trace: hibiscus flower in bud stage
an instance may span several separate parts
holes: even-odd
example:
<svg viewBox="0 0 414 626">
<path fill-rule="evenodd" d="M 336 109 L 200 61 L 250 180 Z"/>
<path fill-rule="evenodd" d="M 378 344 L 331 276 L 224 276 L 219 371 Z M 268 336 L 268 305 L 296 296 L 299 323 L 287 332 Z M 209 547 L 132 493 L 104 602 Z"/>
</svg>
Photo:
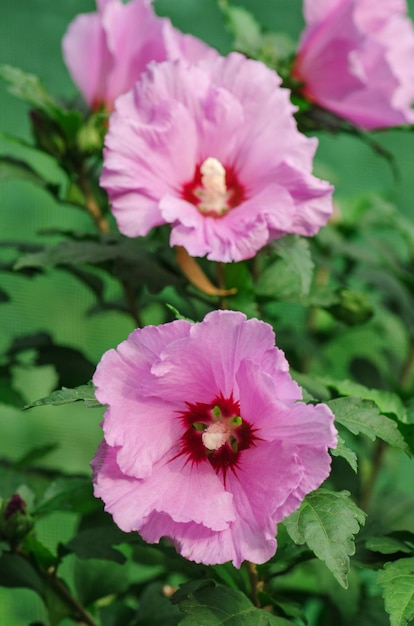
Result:
<svg viewBox="0 0 414 626">
<path fill-rule="evenodd" d="M 407 15 L 406 0 L 304 0 L 304 12 L 307 25 L 302 34 L 297 57 L 293 69 L 293 76 L 303 83 L 302 92 L 310 100 L 364 129 L 369 130 L 414 122 L 414 111 L 410 108 L 414 101 L 414 27 Z"/>
<path fill-rule="evenodd" d="M 114 102 L 117 97 L 131 89 L 150 61 L 162 61 L 182 58 L 194 62 L 205 56 L 217 56 L 217 52 L 193 36 L 183 34 L 173 28 L 168 18 L 158 18 L 152 9 L 151 0 L 132 0 L 125 5 L 121 0 L 96 0 L 98 12 L 78 15 L 69 26 L 63 40 L 63 56 L 72 78 L 89 106 L 94 109 L 104 106 L 109 111 L 113 110 Z"/>
<path fill-rule="evenodd" d="M 332 211 L 331 185 L 312 176 L 311 171 L 317 140 L 308 138 L 298 132 L 288 91 L 281 88 L 278 75 L 261 63 L 234 53 L 226 57 L 203 60 L 192 66 L 181 62 L 152 64 L 131 92 L 118 99 L 107 136 L 101 184 L 107 191 L 120 232 L 131 237 L 146 235 L 154 226 L 171 223 L 170 245 L 183 246 L 191 256 L 206 256 L 211 260 L 227 262 L 251 258 L 269 242 L 288 233 L 312 236 L 325 224 Z"/>
<path fill-rule="evenodd" d="M 269 325 L 255 319 L 248 320 L 241 312 L 213 311 L 200 324 L 181 320 L 156 327 L 150 326 L 136 330 L 115 350 L 108 351 L 98 365 L 94 378 L 98 400 L 108 406 L 103 423 L 104 438 L 92 462 L 95 496 L 102 498 L 117 525 L 124 531 L 138 531 L 146 542 L 154 543 L 165 537 L 188 559 L 206 564 L 215 564 L 232 561 L 237 568 L 244 559 L 260 564 L 272 557 L 276 549 L 276 525 L 299 506 L 305 495 L 319 486 L 331 472 L 328 448 L 337 445 L 331 410 L 325 404 L 307 405 L 301 402 L 301 390 L 289 375 L 288 364 L 282 351 L 276 347 L 274 333 Z"/>
</svg>

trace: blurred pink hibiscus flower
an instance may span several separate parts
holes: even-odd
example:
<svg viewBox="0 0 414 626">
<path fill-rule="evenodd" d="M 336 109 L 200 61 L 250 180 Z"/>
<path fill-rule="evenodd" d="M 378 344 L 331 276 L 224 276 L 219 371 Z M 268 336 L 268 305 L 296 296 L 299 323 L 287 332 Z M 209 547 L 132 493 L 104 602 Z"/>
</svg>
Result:
<svg viewBox="0 0 414 626">
<path fill-rule="evenodd" d="M 217 56 L 217 52 L 193 36 L 183 34 L 174 28 L 168 19 L 157 17 L 151 5 L 151 0 L 132 0 L 126 4 L 119 0 L 96 0 L 98 12 L 94 13 L 80 14 L 70 24 L 62 41 L 64 59 L 72 77 L 88 105 L 95 109 L 103 105 L 111 112 L 115 99 L 132 88 L 150 61 L 162 61 L 182 58 L 194 62 L 205 56 Z"/>
<path fill-rule="evenodd" d="M 191 66 L 183 62 L 152 64 L 131 91 L 117 100 L 107 136 L 101 185 L 107 190 L 120 231 L 130 237 L 146 235 L 153 227 L 167 223 L 172 226 L 170 244 L 182 246 L 193 256 L 206 256 L 211 260 L 227 262 L 251 258 L 267 243 L 288 233 L 312 236 L 326 223 L 332 211 L 331 186 L 311 174 L 317 140 L 308 138 L 298 132 L 288 91 L 281 88 L 278 75 L 261 63 L 234 53 L 226 57 L 209 58 Z"/>
<path fill-rule="evenodd" d="M 274 333 L 268 324 L 232 311 L 216 311 L 207 315 L 203 321 L 195 324 L 182 320 L 156 327 L 150 326 L 136 330 L 115 350 L 108 351 L 98 365 L 94 378 L 98 401 L 108 405 L 103 422 L 104 438 L 92 462 L 95 496 L 102 498 L 117 525 L 124 531 L 138 531 L 146 542 L 154 543 L 166 536 L 184 557 L 207 565 L 232 561 L 237 568 L 246 559 L 259 564 L 267 561 L 276 551 L 276 525 L 299 506 L 305 495 L 319 486 L 331 472 L 328 448 L 337 445 L 331 410 L 325 404 L 307 405 L 301 402 L 301 390 L 288 373 L 289 366 L 282 351 L 274 345 Z"/>
<path fill-rule="evenodd" d="M 414 101 L 414 27 L 407 15 L 407 6 L 405 0 L 304 0 L 304 11 L 307 25 L 302 35 L 292 75 L 303 82 L 303 93 L 312 101 L 367 130 L 414 122 L 414 111 L 410 108 Z"/>
</svg>

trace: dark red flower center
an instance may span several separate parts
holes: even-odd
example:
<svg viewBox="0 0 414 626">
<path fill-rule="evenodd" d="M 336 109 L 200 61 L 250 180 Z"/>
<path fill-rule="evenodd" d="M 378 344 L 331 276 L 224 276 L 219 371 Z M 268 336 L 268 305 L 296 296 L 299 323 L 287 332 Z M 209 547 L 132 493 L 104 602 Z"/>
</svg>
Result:
<svg viewBox="0 0 414 626">
<path fill-rule="evenodd" d="M 182 189 L 182 198 L 195 205 L 201 213 L 217 218 L 223 216 L 230 210 L 236 207 L 246 199 L 244 188 L 240 183 L 233 168 L 223 166 L 220 161 L 213 157 L 209 157 L 196 167 L 193 179 L 184 185 Z"/>
<path fill-rule="evenodd" d="M 220 395 L 210 403 L 186 403 L 188 409 L 179 415 L 187 429 L 180 440 L 182 448 L 179 454 L 185 454 L 192 463 L 197 463 L 209 461 L 217 473 L 222 472 L 224 479 L 229 468 L 233 471 L 237 468 L 241 452 L 254 445 L 257 438 L 254 428 L 240 416 L 240 404 L 234 400 L 232 394 L 228 399 Z"/>
</svg>

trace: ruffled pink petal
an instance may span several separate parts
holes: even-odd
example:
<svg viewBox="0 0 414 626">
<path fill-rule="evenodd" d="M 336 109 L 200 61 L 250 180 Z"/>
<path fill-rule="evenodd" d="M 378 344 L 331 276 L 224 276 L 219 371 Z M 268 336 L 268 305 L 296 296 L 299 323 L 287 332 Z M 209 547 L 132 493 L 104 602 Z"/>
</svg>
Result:
<svg viewBox="0 0 414 626">
<path fill-rule="evenodd" d="M 111 447 L 119 446 L 118 455 L 118 463 L 124 473 L 140 478 L 151 474 L 153 464 L 175 445 L 182 433 L 182 427 L 180 421 L 176 419 L 177 406 L 163 398 L 151 397 L 148 392 L 142 393 L 141 384 L 149 374 L 152 362 L 166 341 L 175 341 L 188 334 L 190 324 L 182 320 L 167 325 L 155 327 L 149 326 L 136 331 L 115 350 L 108 351 L 102 358 L 93 377 L 93 381 L 96 387 L 96 397 L 103 404 L 108 404 L 103 425 L 106 441 Z"/>
<path fill-rule="evenodd" d="M 196 67 L 183 62 L 152 64 L 131 93 L 118 99 L 106 141 L 105 160 L 101 183 L 107 191 L 120 230 L 129 236 L 146 234 L 153 224 L 170 223 L 172 227 L 170 244 L 184 247 L 193 256 L 206 256 L 211 260 L 231 262 L 250 258 L 271 240 L 292 231 L 311 236 L 325 223 L 331 212 L 331 187 L 311 176 L 312 159 L 316 148 L 316 140 L 306 138 L 297 131 L 288 92 L 280 89 L 280 78 L 263 65 L 235 53 L 224 59 L 218 56 L 200 61 Z M 203 161 L 210 157 L 217 159 L 227 168 L 231 169 L 245 197 L 225 215 L 217 218 L 201 213 L 197 207 L 184 199 L 186 186 L 190 184 Z M 137 197 L 136 221 L 133 220 L 133 194 Z"/>
<path fill-rule="evenodd" d="M 114 58 L 114 66 L 107 78 L 107 101 L 113 103 L 116 97 L 129 91 L 145 70 L 150 61 L 164 61 L 166 57 L 166 52 L 162 34 L 162 20 L 155 15 L 150 4 L 141 0 L 133 0 L 127 4 L 112 3 L 106 7 L 102 17 L 102 23 L 106 33 L 107 46 Z"/>
<path fill-rule="evenodd" d="M 185 397 L 189 402 L 194 402 L 197 397 L 199 402 L 211 402 L 220 392 L 227 398 L 233 392 L 238 400 L 239 392 L 234 375 L 245 357 L 259 364 L 267 350 L 274 350 L 274 335 L 270 326 L 258 320 L 247 320 L 242 313 L 230 311 L 213 311 L 205 317 L 203 323 L 193 326 L 189 338 L 169 344 L 161 355 L 160 360 L 153 365 L 152 372 L 159 380 L 153 382 L 159 396 L 164 395 L 172 399 Z M 221 330 L 219 341 L 217 333 L 218 326 Z"/>
<path fill-rule="evenodd" d="M 144 480 L 133 480 L 121 472 L 117 463 L 117 450 L 108 446 L 105 450 L 100 450 L 99 468 L 95 480 L 95 495 L 104 499 L 107 511 L 112 514 L 117 524 L 125 531 L 139 530 L 153 510 L 170 516 L 173 521 L 184 524 L 189 522 L 202 525 L 211 530 L 220 531 L 228 527 L 235 518 L 232 494 L 224 490 L 222 483 L 208 462 L 199 466 L 186 463 L 186 458 L 163 458 L 155 465 L 153 473 Z"/>
<path fill-rule="evenodd" d="M 303 91 L 310 99 L 359 126 L 368 130 L 410 122 L 414 119 L 411 107 L 414 100 L 414 69 L 411 61 L 414 53 L 414 28 L 406 13 L 408 9 L 404 0 L 385 0 L 380 3 L 370 0 L 337 0 L 314 3 L 305 1 L 305 16 L 308 24 L 302 35 L 294 70 L 295 76 L 304 82 Z"/>
<path fill-rule="evenodd" d="M 188 61 L 186 62 L 193 64 L 197 63 L 202 60 L 211 60 L 218 56 L 218 52 L 216 50 L 197 38 L 191 35 L 182 33 L 178 30 L 174 28 L 168 20 L 163 20 L 162 29 L 163 39 L 168 59 Z"/>
<path fill-rule="evenodd" d="M 129 91 L 140 77 L 150 62 L 159 62 L 167 60 L 183 59 L 187 64 L 204 58 L 211 59 L 219 55 L 213 49 L 189 35 L 183 35 L 174 29 L 167 18 L 159 18 L 155 14 L 150 0 L 134 0 L 124 3 L 120 0 L 97 0 L 98 13 L 79 15 L 70 25 L 63 41 L 63 49 L 65 61 L 74 80 L 89 106 L 96 107 L 104 104 L 108 110 L 112 111 L 117 97 Z"/>
<path fill-rule="evenodd" d="M 148 543 L 158 543 L 162 537 L 167 538 L 184 558 L 207 565 L 221 564 L 232 561 L 235 567 L 240 567 L 244 560 L 259 564 L 268 561 L 275 553 L 277 544 L 273 533 L 269 534 L 263 532 L 253 518 L 247 522 L 240 517 L 226 530 L 219 532 L 214 532 L 201 525 L 191 524 L 178 524 L 174 522 L 166 515 L 153 513 L 139 532 Z"/>
<path fill-rule="evenodd" d="M 112 58 L 106 47 L 104 33 L 99 15 L 90 13 L 77 16 L 71 23 L 62 40 L 63 56 L 73 80 L 83 95 L 85 100 L 90 107 L 97 105 L 104 101 L 106 85 L 106 75 L 110 72 L 112 65 Z"/>
<path fill-rule="evenodd" d="M 301 480 L 297 487 L 287 498 L 283 506 L 274 513 L 273 520 L 278 523 L 298 508 L 301 504 L 305 496 L 321 486 L 329 475 L 331 470 L 331 458 L 323 446 L 315 447 L 304 445 L 298 447 L 298 456 L 303 469 L 303 475 Z"/>
<path fill-rule="evenodd" d="M 248 320 L 241 312 L 212 311 L 198 325 L 179 320 L 159 327 L 148 327 L 134 331 L 126 341 L 104 355 L 94 377 L 98 399 L 109 405 L 103 422 L 104 438 L 92 462 L 95 495 L 103 499 L 106 510 L 112 514 L 116 523 L 125 531 L 137 530 L 149 543 L 166 536 L 186 558 L 207 564 L 231 561 L 238 567 L 244 559 L 259 563 L 267 561 L 276 551 L 276 524 L 298 507 L 305 495 L 320 485 L 330 472 L 330 459 L 327 448 L 336 444 L 336 432 L 333 426 L 333 415 L 325 405 L 309 406 L 294 401 L 301 395 L 297 385 L 289 380 L 288 365 L 282 352 L 275 348 L 273 331 L 269 325 L 257 320 Z M 195 457 L 182 443 L 188 427 L 182 417 L 190 403 L 214 402 L 220 395 L 239 403 L 241 419 L 249 425 L 251 435 L 249 447 L 242 447 L 234 461 L 224 468 L 214 467 L 203 455 Z M 191 446 L 191 438 L 184 440 Z"/>
</svg>

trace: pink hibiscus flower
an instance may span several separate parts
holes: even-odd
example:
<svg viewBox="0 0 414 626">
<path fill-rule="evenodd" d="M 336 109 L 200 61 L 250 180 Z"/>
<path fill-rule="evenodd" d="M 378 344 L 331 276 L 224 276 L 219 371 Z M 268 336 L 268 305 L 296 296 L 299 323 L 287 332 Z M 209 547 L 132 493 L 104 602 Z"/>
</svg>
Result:
<svg viewBox="0 0 414 626">
<path fill-rule="evenodd" d="M 332 211 L 330 185 L 312 176 L 312 161 L 318 142 L 298 133 L 288 92 L 280 87 L 280 78 L 263 64 L 234 53 L 225 58 L 219 57 L 202 61 L 191 67 L 181 62 L 152 64 L 131 92 L 118 99 L 107 136 L 101 184 L 108 192 L 120 231 L 130 237 L 145 235 L 155 226 L 168 223 L 172 226 L 170 244 L 184 247 L 191 256 L 207 256 L 212 260 L 227 262 L 251 258 L 268 242 L 287 233 L 313 236 L 327 220 Z"/>
<path fill-rule="evenodd" d="M 307 25 L 303 33 L 293 71 L 294 77 L 304 82 L 303 93 L 312 101 L 367 130 L 414 122 L 414 111 L 410 108 L 414 101 L 414 27 L 407 14 L 406 0 L 305 0 L 304 9 Z"/>
<path fill-rule="evenodd" d="M 169 19 L 157 17 L 152 9 L 151 0 L 134 0 L 124 5 L 121 0 L 96 0 L 98 12 L 78 15 L 69 26 L 62 43 L 64 59 L 72 77 L 88 105 L 95 109 L 104 104 L 110 112 L 113 108 L 115 99 L 132 88 L 150 61 L 162 61 L 182 58 L 194 62 L 205 56 L 216 56 L 217 52 L 191 35 L 184 35 L 172 27 Z"/>
<path fill-rule="evenodd" d="M 300 387 L 290 378 L 286 357 L 274 344 L 274 333 L 269 325 L 255 319 L 249 320 L 240 312 L 216 311 L 207 315 L 203 322 L 194 324 L 182 320 L 156 327 L 150 326 L 135 330 L 126 341 L 104 355 L 94 376 L 98 401 L 108 405 L 103 424 L 104 439 L 93 460 L 95 496 L 102 498 L 118 526 L 125 531 L 138 531 L 145 541 L 153 543 L 166 536 L 184 557 L 207 565 L 232 561 L 237 568 L 245 559 L 259 564 L 269 559 L 276 551 L 276 525 L 299 506 L 305 495 L 318 487 L 330 473 L 330 457 L 326 449 L 337 445 L 331 410 L 324 403 L 313 406 L 302 403 Z"/>
</svg>

